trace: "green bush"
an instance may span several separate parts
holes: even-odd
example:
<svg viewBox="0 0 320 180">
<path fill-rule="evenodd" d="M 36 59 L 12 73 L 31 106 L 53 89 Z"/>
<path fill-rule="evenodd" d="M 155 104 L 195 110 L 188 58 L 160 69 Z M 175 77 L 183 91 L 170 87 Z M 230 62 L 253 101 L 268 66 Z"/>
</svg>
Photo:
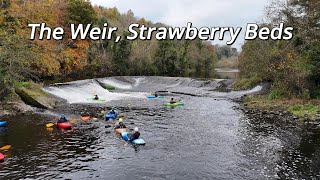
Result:
<svg viewBox="0 0 320 180">
<path fill-rule="evenodd" d="M 15 85 L 16 88 L 24 88 L 22 87 L 27 88 L 31 88 L 34 83 L 30 81 L 26 81 L 28 82 L 16 82 Z"/>
<path fill-rule="evenodd" d="M 285 92 L 283 90 L 279 89 L 272 89 L 269 95 L 268 94 L 268 98 L 272 100 L 273 99 L 277 99 L 282 98 L 285 94 Z"/>
<path fill-rule="evenodd" d="M 261 81 L 261 79 L 257 77 L 251 77 L 249 78 L 242 78 L 233 84 L 233 89 L 236 90 L 246 90 L 254 87 L 260 83 Z"/>
</svg>

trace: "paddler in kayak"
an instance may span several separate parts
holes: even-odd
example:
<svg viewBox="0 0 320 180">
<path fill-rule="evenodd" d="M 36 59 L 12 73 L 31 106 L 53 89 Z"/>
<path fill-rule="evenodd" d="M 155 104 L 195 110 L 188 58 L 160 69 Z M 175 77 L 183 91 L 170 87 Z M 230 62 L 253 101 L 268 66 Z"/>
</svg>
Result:
<svg viewBox="0 0 320 180">
<path fill-rule="evenodd" d="M 158 93 L 156 91 L 154 96 L 157 98 L 158 97 Z"/>
<path fill-rule="evenodd" d="M 178 101 L 174 100 L 174 98 L 171 98 L 170 102 L 168 103 L 173 104 L 181 101 L 181 99 Z"/>
<path fill-rule="evenodd" d="M 68 121 L 65 116 L 66 115 L 62 114 L 61 115 L 58 121 L 57 120 L 57 125 L 59 123 L 63 123 L 68 122 Z"/>
<path fill-rule="evenodd" d="M 99 99 L 98 95 L 95 95 L 94 100 L 99 100 Z"/>
<path fill-rule="evenodd" d="M 80 113 L 81 117 L 85 117 L 90 116 L 90 114 L 87 110 L 86 108 L 85 111 Z"/>
<path fill-rule="evenodd" d="M 172 99 L 171 97 L 170 104 L 172 104 L 176 103 L 176 102 L 173 97 Z"/>
<path fill-rule="evenodd" d="M 123 119 L 121 118 L 119 118 L 119 122 L 118 123 L 114 128 L 115 129 L 117 129 L 122 128 L 120 129 L 126 128 L 125 124 L 123 123 Z"/>
<path fill-rule="evenodd" d="M 129 134 L 128 133 L 129 141 L 132 141 L 139 138 L 140 135 L 138 127 L 135 127 L 134 130 L 134 132 Z"/>
<path fill-rule="evenodd" d="M 112 114 L 116 114 L 117 112 L 117 111 L 115 107 L 111 107 L 113 108 L 108 112 Z"/>
</svg>

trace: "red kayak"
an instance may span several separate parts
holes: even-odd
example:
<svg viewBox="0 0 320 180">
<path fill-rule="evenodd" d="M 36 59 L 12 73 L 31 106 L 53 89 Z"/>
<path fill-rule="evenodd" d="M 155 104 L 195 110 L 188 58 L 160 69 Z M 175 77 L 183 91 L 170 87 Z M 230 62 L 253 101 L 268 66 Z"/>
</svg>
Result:
<svg viewBox="0 0 320 180">
<path fill-rule="evenodd" d="M 0 162 L 4 161 L 5 158 L 3 154 L 0 153 Z"/>
<path fill-rule="evenodd" d="M 72 126 L 71 123 L 67 122 L 63 123 L 59 123 L 56 125 L 60 128 L 65 129 L 71 129 Z"/>
</svg>

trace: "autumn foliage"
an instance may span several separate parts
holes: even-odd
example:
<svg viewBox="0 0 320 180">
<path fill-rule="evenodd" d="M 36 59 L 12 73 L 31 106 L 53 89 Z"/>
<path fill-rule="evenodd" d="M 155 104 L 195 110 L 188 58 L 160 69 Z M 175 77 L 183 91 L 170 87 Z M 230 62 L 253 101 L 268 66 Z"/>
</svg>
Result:
<svg viewBox="0 0 320 180">
<path fill-rule="evenodd" d="M 319 84 L 320 86 L 320 33 L 319 29 L 320 15 L 320 4 L 318 0 L 292 0 L 286 1 L 274 0 L 267 8 L 267 16 L 268 20 L 267 25 L 271 27 L 283 22 L 288 26 L 294 27 L 294 38 L 289 41 L 280 40 L 276 41 L 269 40 L 265 41 L 261 40 L 248 41 L 243 45 L 241 54 L 239 60 L 239 64 L 242 79 L 238 85 L 251 79 L 257 82 L 266 81 L 272 82 L 273 86 L 272 91 L 275 97 L 290 97 L 313 98 L 320 97 Z"/>
<path fill-rule="evenodd" d="M 153 23 L 142 18 L 136 18 L 132 11 L 122 14 L 115 8 L 93 7 L 89 1 L 83 0 L 1 0 L 0 8 L 0 95 L 4 95 L 11 91 L 14 87 L 14 82 L 27 80 L 40 81 L 50 78 L 73 76 L 88 78 L 99 76 L 124 75 L 152 75 L 175 76 L 186 76 L 209 77 L 213 76 L 213 67 L 217 59 L 215 47 L 210 43 L 199 40 L 189 41 L 158 41 L 154 38 L 149 41 L 129 41 L 124 38 L 118 43 L 108 40 L 93 41 L 89 39 L 83 40 L 78 39 L 76 40 L 70 40 L 70 24 L 92 24 L 95 26 L 103 27 L 104 23 L 108 23 L 108 26 L 118 27 L 117 35 L 127 36 L 127 27 L 133 23 L 138 23 L 153 27 L 166 26 L 163 24 L 157 23 Z M 31 28 L 27 28 L 29 23 L 42 23 L 45 22 L 47 26 L 52 28 L 61 27 L 66 31 L 63 40 L 30 40 Z"/>
</svg>

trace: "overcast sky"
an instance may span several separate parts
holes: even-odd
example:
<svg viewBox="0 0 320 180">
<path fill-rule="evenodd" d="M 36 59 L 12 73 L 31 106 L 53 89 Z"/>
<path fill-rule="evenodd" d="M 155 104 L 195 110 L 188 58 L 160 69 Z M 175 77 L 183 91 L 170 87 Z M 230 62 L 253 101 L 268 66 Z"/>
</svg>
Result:
<svg viewBox="0 0 320 180">
<path fill-rule="evenodd" d="M 271 0 L 91 0 L 92 3 L 96 5 L 101 5 L 107 7 L 117 7 L 121 13 L 126 12 L 131 9 L 137 17 L 144 18 L 153 22 L 161 22 L 171 26 L 178 26 L 176 27 L 186 26 L 187 22 L 192 22 L 194 26 L 199 27 L 205 26 L 210 27 L 225 27 L 223 26 L 241 27 L 246 28 L 246 23 L 258 22 L 262 20 L 264 13 L 264 8 Z M 243 43 L 243 35 L 241 35 L 233 46 L 240 47 Z M 245 29 L 241 30 L 244 33 Z"/>
</svg>

